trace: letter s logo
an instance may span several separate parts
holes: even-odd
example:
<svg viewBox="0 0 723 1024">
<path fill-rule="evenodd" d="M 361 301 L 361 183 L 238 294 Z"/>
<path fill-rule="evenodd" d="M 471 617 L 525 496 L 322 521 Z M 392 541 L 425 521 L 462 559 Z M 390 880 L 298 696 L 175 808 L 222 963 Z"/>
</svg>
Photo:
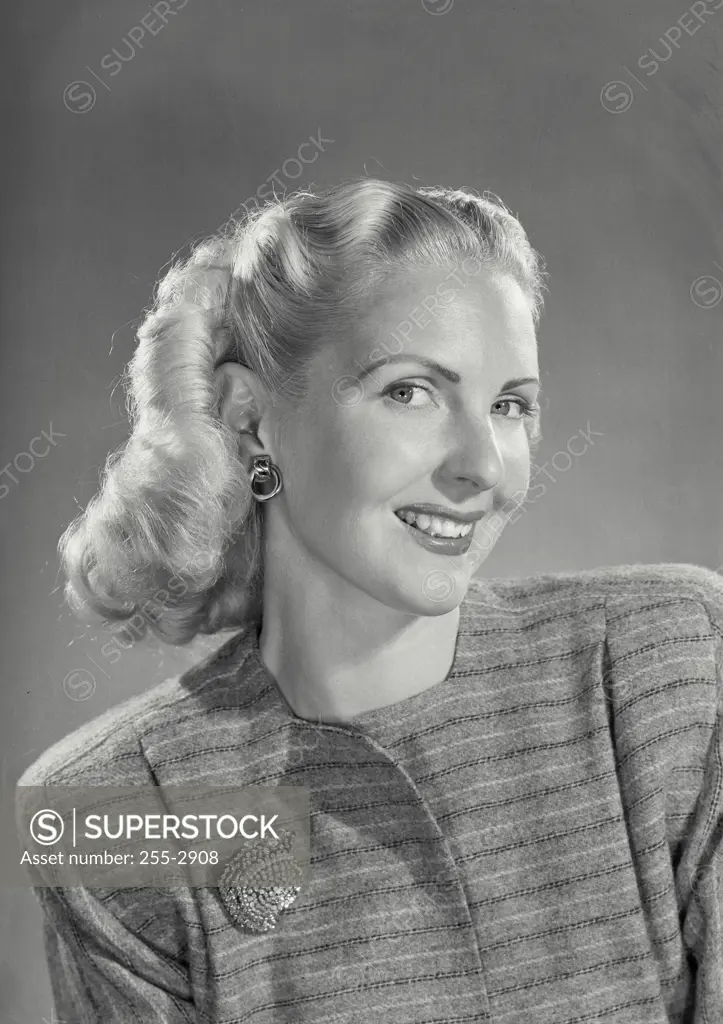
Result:
<svg viewBox="0 0 723 1024">
<path fill-rule="evenodd" d="M 64 833 L 64 822 L 59 813 L 50 809 L 44 809 L 37 812 L 31 820 L 29 827 L 30 834 L 37 843 L 47 846 L 57 843 Z"/>
</svg>

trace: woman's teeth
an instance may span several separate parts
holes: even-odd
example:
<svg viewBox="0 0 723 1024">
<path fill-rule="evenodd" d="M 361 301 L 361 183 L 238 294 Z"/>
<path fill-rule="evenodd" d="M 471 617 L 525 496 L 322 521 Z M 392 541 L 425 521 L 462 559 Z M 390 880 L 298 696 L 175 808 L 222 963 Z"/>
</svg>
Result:
<svg viewBox="0 0 723 1024">
<path fill-rule="evenodd" d="M 394 513 L 400 518 L 407 523 L 432 536 L 449 537 L 465 537 L 473 530 L 474 523 L 461 524 L 455 521 L 442 517 L 419 514 L 405 510 Z"/>
</svg>

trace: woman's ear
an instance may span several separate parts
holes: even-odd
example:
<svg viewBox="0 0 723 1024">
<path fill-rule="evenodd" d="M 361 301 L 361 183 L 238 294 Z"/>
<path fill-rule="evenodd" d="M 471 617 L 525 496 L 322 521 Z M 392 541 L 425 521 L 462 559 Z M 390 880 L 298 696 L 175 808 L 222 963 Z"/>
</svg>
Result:
<svg viewBox="0 0 723 1024">
<path fill-rule="evenodd" d="M 268 398 L 267 391 L 253 371 L 234 362 L 225 362 L 214 371 L 214 380 L 219 397 L 218 412 L 221 420 L 239 436 L 239 447 L 245 462 L 249 462 L 255 455 L 268 454 L 275 461 L 278 454 L 275 430 L 276 426 L 270 413 L 273 404 Z"/>
<path fill-rule="evenodd" d="M 227 362 L 220 365 L 214 372 L 214 380 L 219 396 L 218 412 L 221 419 L 225 424 L 238 433 L 256 433 L 262 411 L 258 400 L 261 390 L 255 374 L 247 368 L 233 362 Z"/>
</svg>

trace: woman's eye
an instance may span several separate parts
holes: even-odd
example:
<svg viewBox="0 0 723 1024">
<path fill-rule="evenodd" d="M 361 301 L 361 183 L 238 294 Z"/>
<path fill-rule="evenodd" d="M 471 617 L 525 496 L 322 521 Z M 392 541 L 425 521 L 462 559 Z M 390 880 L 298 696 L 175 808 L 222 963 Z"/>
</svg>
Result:
<svg viewBox="0 0 723 1024">
<path fill-rule="evenodd" d="M 514 409 L 517 411 L 516 415 L 511 415 L 507 412 L 502 411 L 503 418 L 516 419 L 520 419 L 525 415 L 532 415 L 532 410 L 528 403 L 522 399 L 502 399 L 494 403 L 493 409 L 498 409 L 502 407 L 505 409 Z"/>
<path fill-rule="evenodd" d="M 429 395 L 429 389 L 420 385 L 412 384 L 404 384 L 400 385 L 395 385 L 387 389 L 383 394 L 392 398 L 392 400 L 401 405 L 410 406 L 413 393 L 418 392 L 425 392 Z M 391 396 L 403 396 L 399 399 Z"/>
</svg>

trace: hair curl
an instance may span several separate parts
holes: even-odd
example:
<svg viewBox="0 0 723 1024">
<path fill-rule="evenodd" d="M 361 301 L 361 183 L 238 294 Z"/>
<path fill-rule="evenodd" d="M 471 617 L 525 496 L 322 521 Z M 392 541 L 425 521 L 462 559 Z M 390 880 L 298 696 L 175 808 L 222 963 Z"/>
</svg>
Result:
<svg viewBox="0 0 723 1024">
<path fill-rule="evenodd" d="M 486 269 L 512 274 L 525 292 L 536 324 L 540 317 L 544 287 L 544 268 L 519 222 L 494 194 L 431 187 L 417 188 L 362 177 L 319 192 L 300 190 L 257 209 L 196 245 L 187 259 L 174 262 L 158 284 L 154 302 L 137 332 L 138 346 L 123 378 L 132 430 L 128 440 L 107 459 L 99 491 L 61 536 L 59 546 L 67 602 L 79 618 L 102 616 L 112 628 L 140 614 L 159 639 L 180 646 L 198 636 L 260 620 L 263 583 L 262 512 L 252 493 L 235 434 L 221 421 L 214 369 L 232 359 L 252 369 L 272 392 L 290 400 L 306 390 L 305 363 L 324 335 L 343 324 L 366 299 L 374 285 L 400 268 L 431 264 L 445 265 L 472 256 Z"/>
</svg>

